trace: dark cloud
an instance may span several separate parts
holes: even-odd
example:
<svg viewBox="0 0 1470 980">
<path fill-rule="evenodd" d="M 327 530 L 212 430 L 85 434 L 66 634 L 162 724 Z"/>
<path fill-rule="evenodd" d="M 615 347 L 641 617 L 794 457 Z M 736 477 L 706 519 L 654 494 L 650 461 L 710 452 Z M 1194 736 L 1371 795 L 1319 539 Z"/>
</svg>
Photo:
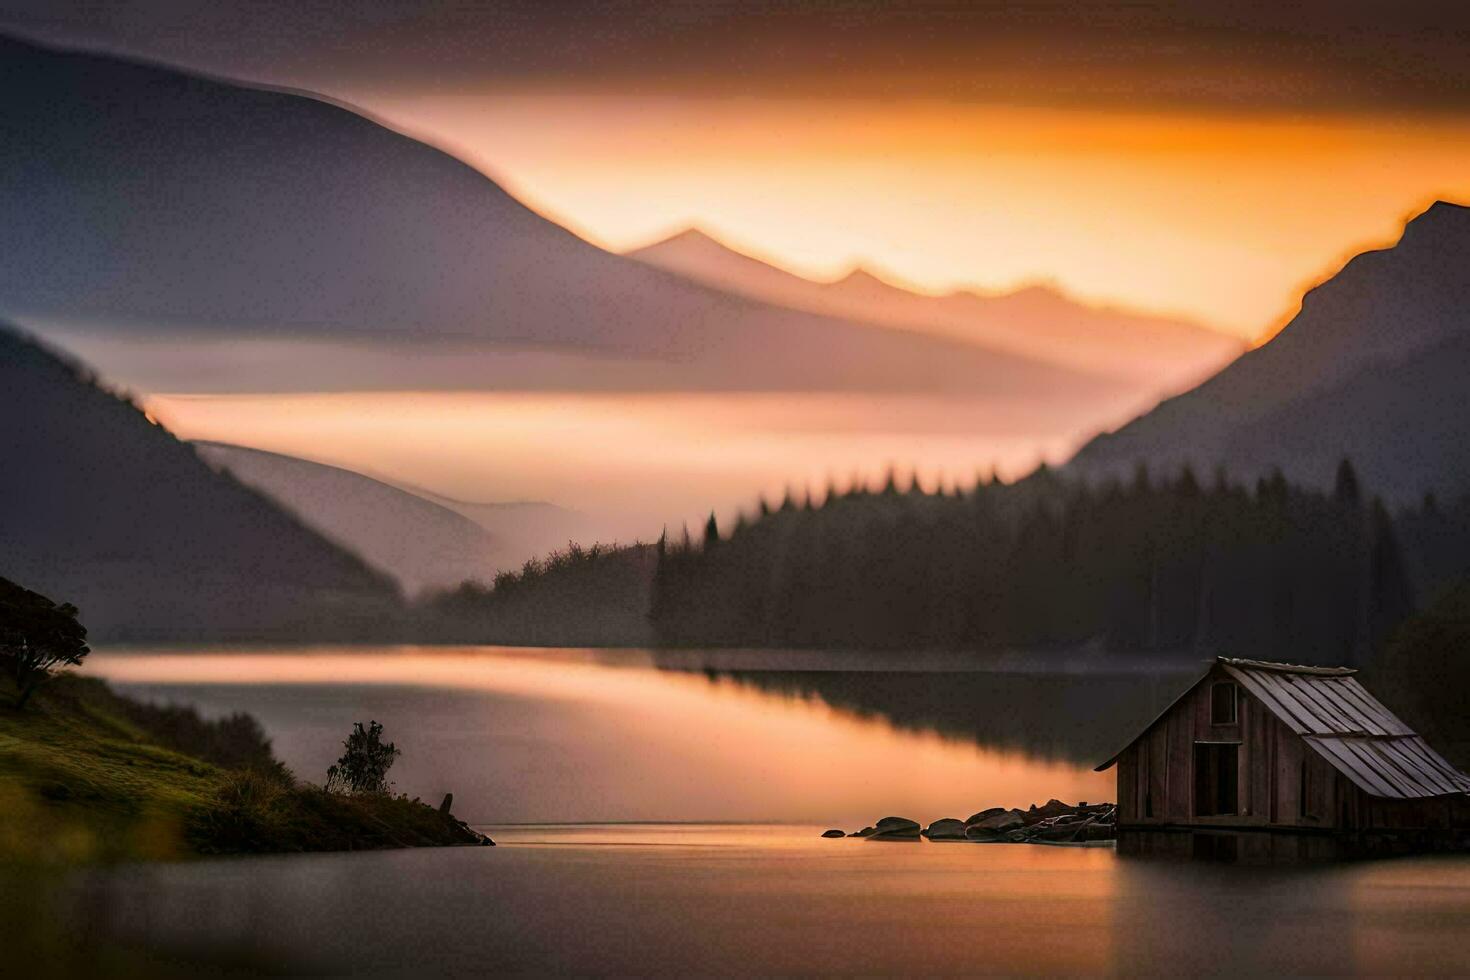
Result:
<svg viewBox="0 0 1470 980">
<path fill-rule="evenodd" d="M 89 2 L 82 0 L 0 0 L 0 25 L 33 37 L 126 51 L 232 75 L 326 89 L 497 89 L 774 96 L 920 97 L 1013 103 L 1304 111 L 1470 112 L 1470 2 L 1232 2 L 1080 3 L 834 2 L 819 0 L 687 0 L 658 3 L 595 3 L 360 0 L 334 5 L 289 0 Z"/>
</svg>

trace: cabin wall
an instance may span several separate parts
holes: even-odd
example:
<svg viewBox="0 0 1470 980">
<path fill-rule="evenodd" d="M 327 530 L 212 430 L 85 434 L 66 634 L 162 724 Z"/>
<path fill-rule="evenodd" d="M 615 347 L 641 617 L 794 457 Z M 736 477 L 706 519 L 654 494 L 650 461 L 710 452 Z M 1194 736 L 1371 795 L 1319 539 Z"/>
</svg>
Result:
<svg viewBox="0 0 1470 980">
<path fill-rule="evenodd" d="M 1341 824 L 1344 829 L 1369 832 L 1406 830 L 1421 831 L 1448 831 L 1470 829 L 1470 800 L 1462 796 L 1451 796 L 1408 800 L 1386 799 L 1370 796 L 1341 774 L 1337 774 Z"/>
<path fill-rule="evenodd" d="M 1337 829 L 1343 812 L 1361 805 L 1355 800 L 1346 805 L 1340 775 L 1285 724 L 1237 684 L 1237 721 L 1233 724 L 1213 724 L 1211 717 L 1212 684 L 1234 680 L 1218 667 L 1178 701 L 1173 708 L 1121 754 L 1118 763 L 1119 823 L 1137 826 L 1246 826 Z M 1202 816 L 1195 814 L 1195 743 L 1238 743 L 1237 814 Z"/>
</svg>

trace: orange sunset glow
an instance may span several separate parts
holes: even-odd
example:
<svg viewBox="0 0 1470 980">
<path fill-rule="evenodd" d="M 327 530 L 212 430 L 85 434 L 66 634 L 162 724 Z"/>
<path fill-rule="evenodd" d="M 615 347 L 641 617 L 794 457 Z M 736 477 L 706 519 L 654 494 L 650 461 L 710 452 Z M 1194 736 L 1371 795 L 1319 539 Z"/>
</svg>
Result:
<svg viewBox="0 0 1470 980">
<path fill-rule="evenodd" d="M 1470 976 L 1470 410 L 1470 3 L 1346 0 L 352 0 L 0 0 L 0 961 L 18 977 L 327 976 Z"/>
<path fill-rule="evenodd" d="M 346 92 L 395 126 L 451 150 L 504 182 L 530 204 L 605 247 L 622 251 L 692 225 L 804 275 L 832 279 L 861 264 L 921 290 L 998 289 L 1047 280 L 1090 300 L 1182 313 L 1252 341 L 1270 335 L 1293 311 L 1301 293 L 1363 247 L 1390 244 L 1403 220 L 1436 198 L 1470 199 L 1470 123 L 1462 118 L 1333 114 L 1309 119 L 1289 114 L 1027 108 L 924 101 L 697 99 L 474 93 L 407 96 Z"/>
</svg>

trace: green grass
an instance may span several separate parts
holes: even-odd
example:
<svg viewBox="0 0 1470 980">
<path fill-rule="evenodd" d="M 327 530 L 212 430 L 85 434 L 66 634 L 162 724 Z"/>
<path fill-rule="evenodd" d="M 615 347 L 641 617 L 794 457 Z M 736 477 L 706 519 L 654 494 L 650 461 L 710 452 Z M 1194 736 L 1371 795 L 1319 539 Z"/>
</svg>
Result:
<svg viewBox="0 0 1470 980">
<path fill-rule="evenodd" d="M 16 866 L 48 866 L 100 861 L 182 858 L 190 855 L 368 849 L 476 843 L 479 837 L 462 824 L 417 801 L 396 797 L 340 796 L 295 781 L 284 767 L 270 759 L 265 742 L 214 748 L 223 757 L 253 759 L 248 768 L 225 767 L 179 750 L 170 740 L 181 738 L 177 712 L 162 712 L 126 699 L 96 680 L 64 674 L 41 686 L 24 710 L 13 709 L 15 688 L 8 676 L 0 680 L 0 863 Z M 208 744 L 198 733 L 218 734 L 224 727 L 194 719 L 187 731 L 190 744 Z"/>
</svg>

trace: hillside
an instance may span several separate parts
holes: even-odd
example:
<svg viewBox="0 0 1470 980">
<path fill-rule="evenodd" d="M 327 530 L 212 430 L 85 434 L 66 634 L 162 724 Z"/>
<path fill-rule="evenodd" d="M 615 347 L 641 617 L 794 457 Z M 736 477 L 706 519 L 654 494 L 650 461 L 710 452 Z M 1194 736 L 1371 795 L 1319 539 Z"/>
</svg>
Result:
<svg viewBox="0 0 1470 980">
<path fill-rule="evenodd" d="M 489 178 L 449 155 L 321 98 L 218 81 L 107 56 L 65 52 L 0 38 L 0 141 L 7 149 L 0 212 L 6 214 L 7 260 L 0 268 L 0 309 L 41 329 L 168 338 L 156 347 L 167 378 L 134 361 L 130 382 L 154 389 L 278 390 L 284 376 L 311 390 L 358 387 L 590 389 L 941 391 L 1076 398 L 1086 418 L 1117 388 L 1108 380 L 968 344 L 791 310 L 722 292 L 593 246 L 523 206 Z M 220 337 L 250 341 L 249 356 L 236 356 L 227 372 L 217 371 Z M 108 346 L 91 349 L 110 373 Z"/>
<path fill-rule="evenodd" d="M 403 484 L 404 490 L 467 518 L 488 533 L 502 553 L 513 558 L 505 567 L 513 568 L 532 558 L 566 547 L 569 543 L 597 539 L 599 521 L 582 512 L 544 501 L 467 501 L 442 495 L 415 485 Z"/>
<path fill-rule="evenodd" d="M 514 565 L 534 552 L 512 553 L 501 547 L 481 525 L 451 509 L 353 471 L 285 455 L 220 443 L 198 442 L 193 445 L 204 460 L 275 499 L 323 535 L 354 551 L 375 567 L 395 577 L 410 594 L 431 587 L 453 586 L 467 580 L 490 581 L 503 565 Z"/>
<path fill-rule="evenodd" d="M 1188 460 L 1205 469 L 1222 462 L 1237 478 L 1251 478 L 1279 464 L 1290 479 L 1319 484 L 1331 470 L 1322 461 L 1350 456 L 1374 486 L 1397 498 L 1415 497 L 1432 488 L 1444 496 L 1470 489 L 1459 448 L 1469 432 L 1459 391 L 1470 360 L 1470 208 L 1439 202 L 1408 223 L 1396 246 L 1355 256 L 1341 271 L 1306 294 L 1300 311 L 1274 340 L 1249 353 L 1201 386 L 1164 404 L 1116 432 L 1096 438 L 1079 452 L 1069 467 L 1083 475 L 1125 474 L 1140 460 L 1167 471 Z"/>
<path fill-rule="evenodd" d="M 1293 400 L 1229 434 L 1224 454 L 1237 468 L 1260 472 L 1282 461 L 1289 472 L 1329 473 L 1334 462 L 1346 455 L 1352 458 L 1365 482 L 1402 501 L 1416 500 L 1428 491 L 1450 496 L 1470 489 L 1470 414 L 1462 406 L 1466 381 L 1470 376 L 1470 335 L 1468 331 L 1401 359 L 1373 364 L 1330 386 Z"/>
<path fill-rule="evenodd" d="M 0 834 L 0 864 L 10 868 L 22 861 L 39 866 L 105 860 L 172 859 L 198 854 L 349 850 L 478 843 L 479 835 L 428 805 L 400 798 L 328 794 L 316 786 L 299 784 L 273 757 L 269 741 L 253 718 L 239 714 L 209 722 L 190 709 L 149 705 L 121 696 L 96 679 L 63 674 L 44 685 L 23 712 L 10 707 L 15 691 L 7 675 L 0 672 L 0 804 L 9 833 Z"/>
<path fill-rule="evenodd" d="M 0 429 L 0 454 L 6 477 L 0 484 L 0 574 L 47 594 L 66 596 L 79 607 L 94 637 L 101 640 L 188 638 L 338 637 L 379 627 L 399 614 L 399 595 L 393 583 L 347 550 L 324 539 L 257 492 L 207 466 L 198 456 L 130 403 L 99 387 L 88 373 L 10 329 L 0 326 L 0 415 L 9 421 Z"/>
<path fill-rule="evenodd" d="M 962 291 L 934 297 L 903 289 L 861 268 L 832 283 L 809 280 L 742 253 L 694 228 L 628 253 L 639 260 L 739 294 L 790 307 L 956 339 L 1070 368 L 1119 378 L 1154 396 L 1178 392 L 1223 366 L 1245 349 L 1239 340 L 1186 321 L 1125 309 L 1090 306 L 1045 285 L 992 294 Z"/>
</svg>

